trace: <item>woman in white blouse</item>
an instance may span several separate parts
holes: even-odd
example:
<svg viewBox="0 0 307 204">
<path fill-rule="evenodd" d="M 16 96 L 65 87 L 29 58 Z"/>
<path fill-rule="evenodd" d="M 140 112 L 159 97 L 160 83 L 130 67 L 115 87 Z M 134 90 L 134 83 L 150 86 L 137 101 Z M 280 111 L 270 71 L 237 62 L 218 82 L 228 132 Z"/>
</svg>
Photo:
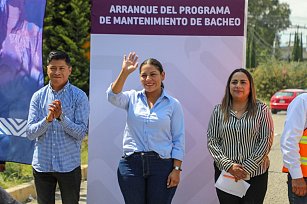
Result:
<svg viewBox="0 0 307 204">
<path fill-rule="evenodd" d="M 256 99 L 256 95 L 252 75 L 245 69 L 241 68 L 233 71 L 230 75 L 228 79 L 224 97 L 221 104 L 215 106 L 209 123 L 207 132 L 208 142 L 208 148 L 214 160 L 215 176 L 215 182 L 223 170 L 230 173 L 236 181 L 243 179 L 251 184 L 245 196 L 241 198 L 227 193 L 219 189 L 216 189 L 218 198 L 221 204 L 225 203 L 230 204 L 251 204 L 249 203 L 258 204 L 264 203 L 263 202 L 267 188 L 269 161 L 268 155 L 273 141 L 273 122 L 269 108 L 263 103 Z"/>
</svg>

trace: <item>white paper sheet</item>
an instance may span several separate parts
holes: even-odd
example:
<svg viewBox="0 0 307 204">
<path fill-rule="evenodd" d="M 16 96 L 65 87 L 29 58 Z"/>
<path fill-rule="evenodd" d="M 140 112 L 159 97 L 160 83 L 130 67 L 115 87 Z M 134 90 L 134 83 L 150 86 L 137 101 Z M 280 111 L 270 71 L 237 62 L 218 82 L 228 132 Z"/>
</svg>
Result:
<svg viewBox="0 0 307 204">
<path fill-rule="evenodd" d="M 215 187 L 223 191 L 228 193 L 242 198 L 246 193 L 248 189 L 250 186 L 250 184 L 243 180 L 240 180 L 236 182 L 234 176 L 233 176 L 229 173 L 223 170 L 221 174 L 215 184 Z"/>
</svg>

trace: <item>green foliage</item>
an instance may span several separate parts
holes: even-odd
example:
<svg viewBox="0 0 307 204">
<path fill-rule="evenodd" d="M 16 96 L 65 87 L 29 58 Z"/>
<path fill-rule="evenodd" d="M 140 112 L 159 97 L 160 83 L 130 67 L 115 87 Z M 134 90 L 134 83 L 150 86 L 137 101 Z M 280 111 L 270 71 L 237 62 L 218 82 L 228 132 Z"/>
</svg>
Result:
<svg viewBox="0 0 307 204">
<path fill-rule="evenodd" d="M 273 48 L 274 41 L 277 42 L 276 47 L 278 47 L 279 36 L 278 38 L 277 33 L 289 27 L 290 23 L 289 17 L 290 15 L 290 10 L 289 5 L 285 3 L 281 3 L 277 0 L 248 0 L 247 40 L 246 61 L 246 66 L 250 68 L 254 68 L 261 63 L 266 61 L 273 57 L 276 57 L 277 53 L 274 46 Z"/>
<path fill-rule="evenodd" d="M 7 188 L 13 186 L 19 185 L 19 184 L 31 181 L 33 179 L 32 176 L 32 169 L 31 165 L 20 164 L 16 163 L 7 162 L 6 165 L 6 171 L 2 173 L 0 173 L 0 186 L 3 188 Z"/>
<path fill-rule="evenodd" d="M 300 36 L 298 32 L 295 32 L 294 44 L 292 52 L 292 61 L 303 61 L 303 50 L 302 37 L 302 33 Z"/>
<path fill-rule="evenodd" d="M 72 73 L 70 77 L 70 82 L 83 90 L 88 94 L 89 90 L 89 60 L 86 56 L 86 54 L 90 49 L 83 46 L 90 40 L 89 36 L 90 32 L 90 1 L 86 0 L 64 0 L 60 1 L 52 0 L 47 1 L 44 23 L 43 42 L 43 62 L 45 63 L 49 52 L 53 50 L 62 50 L 68 53 L 71 59 L 71 62 L 73 69 Z M 48 79 L 46 75 L 45 82 L 47 83 Z"/>
<path fill-rule="evenodd" d="M 265 101 L 269 101 L 271 96 L 277 91 L 281 89 L 292 88 L 296 88 L 307 89 L 307 63 L 303 63 L 291 62 L 292 63 L 276 61 L 274 59 L 260 65 L 252 72 L 254 79 L 256 89 L 257 97 Z"/>
</svg>

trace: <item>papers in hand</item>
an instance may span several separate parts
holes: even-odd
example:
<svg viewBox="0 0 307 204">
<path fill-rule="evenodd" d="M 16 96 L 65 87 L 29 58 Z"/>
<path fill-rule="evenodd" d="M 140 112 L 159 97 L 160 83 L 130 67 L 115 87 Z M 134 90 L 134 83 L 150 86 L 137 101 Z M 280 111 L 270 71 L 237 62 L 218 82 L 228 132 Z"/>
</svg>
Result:
<svg viewBox="0 0 307 204">
<path fill-rule="evenodd" d="M 236 182 L 234 176 L 227 172 L 223 170 L 215 184 L 215 187 L 223 191 L 228 193 L 242 198 L 246 193 L 248 189 L 250 186 L 251 185 L 244 180 L 240 180 Z"/>
</svg>

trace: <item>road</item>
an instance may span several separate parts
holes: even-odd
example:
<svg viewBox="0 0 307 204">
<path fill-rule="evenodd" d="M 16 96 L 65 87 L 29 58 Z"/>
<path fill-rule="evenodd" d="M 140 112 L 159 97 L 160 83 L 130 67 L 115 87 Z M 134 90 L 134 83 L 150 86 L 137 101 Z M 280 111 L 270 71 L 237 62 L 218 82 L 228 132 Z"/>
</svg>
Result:
<svg viewBox="0 0 307 204">
<path fill-rule="evenodd" d="M 289 203 L 288 201 L 287 190 L 287 174 L 281 172 L 282 164 L 282 156 L 280 148 L 280 140 L 281 134 L 283 130 L 283 127 L 286 116 L 286 112 L 280 112 L 277 114 L 273 114 L 274 128 L 274 132 L 275 134 L 273 143 L 270 154 L 269 155 L 270 160 L 269 177 L 268 188 L 265 199 L 264 204 L 284 204 Z"/>
</svg>

